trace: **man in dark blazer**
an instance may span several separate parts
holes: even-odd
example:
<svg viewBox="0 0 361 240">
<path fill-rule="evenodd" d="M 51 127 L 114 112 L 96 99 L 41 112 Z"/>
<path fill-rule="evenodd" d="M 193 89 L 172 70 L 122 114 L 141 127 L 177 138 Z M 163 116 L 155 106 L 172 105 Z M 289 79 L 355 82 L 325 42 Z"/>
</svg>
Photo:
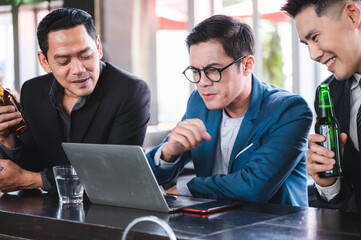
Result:
<svg viewBox="0 0 361 240">
<path fill-rule="evenodd" d="M 310 144 L 308 153 L 307 170 L 314 180 L 318 198 L 323 206 L 357 212 L 361 211 L 361 166 L 360 143 L 357 130 L 357 113 L 360 109 L 361 97 L 360 79 L 361 75 L 361 47 L 360 43 L 361 37 L 361 2 L 349 0 L 333 1 L 323 0 L 319 1 L 313 0 L 304 1 L 296 0 L 288 0 L 282 9 L 295 19 L 296 28 L 301 42 L 308 46 L 310 57 L 314 60 L 326 65 L 328 70 L 334 74 L 323 82 L 329 84 L 330 91 L 336 115 L 341 127 L 341 141 L 343 145 L 343 157 L 342 161 L 344 173 L 343 178 L 319 178 L 317 173 L 332 169 L 335 162 L 333 152 L 317 144 L 326 140 L 322 135 L 314 134 L 309 135 L 308 139 Z M 315 106 L 318 107 L 318 97 L 316 93 Z"/>
<path fill-rule="evenodd" d="M 25 117 L 29 125 L 29 129 L 24 133 L 15 137 L 8 129 L 19 122 L 19 114 L 15 112 L 13 106 L 0 106 L 0 139 L 3 158 L 9 158 L 12 160 L 0 160 L 0 191 L 5 192 L 30 188 L 42 188 L 48 191 L 55 191 L 55 183 L 51 166 L 69 164 L 61 146 L 61 142 L 73 142 L 117 144 L 142 145 L 150 115 L 150 92 L 146 83 L 133 75 L 110 64 L 101 62 L 102 50 L 99 36 L 97 36 L 91 15 L 82 10 L 65 8 L 56 10 L 47 15 L 40 23 L 38 27 L 38 40 L 41 51 L 38 56 L 41 65 L 48 74 L 32 79 L 24 83 L 21 93 L 21 103 Z"/>
<path fill-rule="evenodd" d="M 186 112 L 181 120 L 161 145 L 147 153 L 148 160 L 159 183 L 166 184 L 176 178 L 189 161 L 193 160 L 196 176 L 190 179 L 180 178 L 174 187 L 168 189 L 167 193 L 219 199 L 229 199 L 241 201 L 266 202 L 297 206 L 308 206 L 307 191 L 306 155 L 307 137 L 312 120 L 312 112 L 303 98 L 272 85 L 261 81 L 252 73 L 254 66 L 254 38 L 250 27 L 234 18 L 222 15 L 215 15 L 203 21 L 194 28 L 186 40 L 190 56 L 191 65 L 183 72 L 188 80 L 196 84 L 197 89 L 189 96 Z"/>
</svg>

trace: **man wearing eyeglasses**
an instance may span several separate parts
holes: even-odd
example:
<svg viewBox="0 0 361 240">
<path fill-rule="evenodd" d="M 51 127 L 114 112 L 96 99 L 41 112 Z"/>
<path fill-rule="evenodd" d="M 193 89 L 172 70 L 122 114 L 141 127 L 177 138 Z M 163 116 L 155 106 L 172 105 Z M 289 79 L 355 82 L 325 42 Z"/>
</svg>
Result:
<svg viewBox="0 0 361 240">
<path fill-rule="evenodd" d="M 307 137 L 312 119 L 312 113 L 303 98 L 259 80 L 252 72 L 255 62 L 254 55 L 254 38 L 250 27 L 231 17 L 216 15 L 205 20 L 195 27 L 186 39 L 190 55 L 190 65 L 183 73 L 189 81 L 195 83 L 197 88 L 189 98 L 185 115 L 161 145 L 150 151 L 147 155 L 148 159 L 158 181 L 162 185 L 170 182 L 177 177 L 188 162 L 193 160 L 196 177 L 186 178 L 177 181 L 176 185 L 165 192 L 171 194 L 220 199 L 231 199 L 241 201 L 266 202 L 298 206 L 308 206 L 307 177 L 305 159 Z"/>
</svg>

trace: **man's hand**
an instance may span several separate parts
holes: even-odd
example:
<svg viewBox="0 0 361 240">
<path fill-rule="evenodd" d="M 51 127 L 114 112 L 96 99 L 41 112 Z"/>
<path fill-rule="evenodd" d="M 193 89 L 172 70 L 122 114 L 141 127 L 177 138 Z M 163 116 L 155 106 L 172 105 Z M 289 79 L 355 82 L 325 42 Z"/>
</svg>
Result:
<svg viewBox="0 0 361 240">
<path fill-rule="evenodd" d="M 4 193 L 8 192 L 15 191 L 22 189 L 26 189 L 41 188 L 42 186 L 42 182 L 40 173 L 32 172 L 23 169 L 19 166 L 10 160 L 0 159 L 0 192 L 4 192 Z"/>
<path fill-rule="evenodd" d="M 175 160 L 178 155 L 182 153 L 193 149 L 200 145 L 203 141 L 207 141 L 211 140 L 211 136 L 207 132 L 205 127 L 203 123 L 200 119 L 187 119 L 179 123 L 172 132 L 168 138 L 168 141 L 163 145 L 161 158 L 165 161 L 171 162 Z"/>
<path fill-rule="evenodd" d="M 316 143 L 325 141 L 325 137 L 321 135 L 317 134 L 312 134 L 308 136 L 308 140 L 310 145 L 307 154 L 307 159 L 306 161 L 308 174 L 312 177 L 317 184 L 323 187 L 330 186 L 336 182 L 336 178 L 319 178 L 317 173 L 320 172 L 331 170 L 335 164 L 335 160 L 333 158 L 335 154 L 330 150 Z M 342 146 L 342 155 L 343 153 L 344 144 L 345 144 L 347 140 L 347 136 L 344 132 L 340 135 Z"/>
<path fill-rule="evenodd" d="M 179 193 L 175 184 L 174 186 L 165 191 L 166 194 L 175 195 L 179 195 Z"/>
<path fill-rule="evenodd" d="M 22 118 L 21 119 L 21 114 L 20 112 L 16 112 L 14 107 L 12 106 L 6 105 L 8 106 L 0 106 L 0 143 L 6 147 L 9 148 L 13 148 L 14 144 L 14 135 L 10 133 L 9 128 L 14 126 L 21 122 Z"/>
</svg>

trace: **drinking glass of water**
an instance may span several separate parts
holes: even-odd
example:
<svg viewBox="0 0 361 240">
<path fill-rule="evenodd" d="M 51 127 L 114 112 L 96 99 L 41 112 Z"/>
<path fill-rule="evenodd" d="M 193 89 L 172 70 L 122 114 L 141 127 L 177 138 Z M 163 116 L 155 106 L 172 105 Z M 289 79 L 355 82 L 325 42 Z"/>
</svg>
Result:
<svg viewBox="0 0 361 240">
<path fill-rule="evenodd" d="M 61 204 L 75 204 L 82 203 L 83 201 L 83 195 L 84 189 L 80 182 L 79 178 L 73 166 L 69 165 L 63 165 L 61 166 L 54 166 L 53 169 L 59 197 L 59 200 Z"/>
</svg>

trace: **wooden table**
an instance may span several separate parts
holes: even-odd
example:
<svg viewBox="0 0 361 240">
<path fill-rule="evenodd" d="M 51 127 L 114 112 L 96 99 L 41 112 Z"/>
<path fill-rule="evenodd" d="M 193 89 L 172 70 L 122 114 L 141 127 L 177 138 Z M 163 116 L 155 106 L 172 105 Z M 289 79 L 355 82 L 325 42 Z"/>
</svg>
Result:
<svg viewBox="0 0 361 240">
<path fill-rule="evenodd" d="M 58 202 L 57 195 L 43 194 L 38 191 L 24 191 L 19 193 L 2 195 L 0 199 L 0 234 L 30 239 L 95 239 L 99 240 L 114 239 L 120 239 L 126 226 L 134 219 L 145 216 L 155 216 L 167 222 L 175 233 L 178 239 L 205 239 L 209 240 L 216 239 L 275 239 L 279 240 L 302 239 L 361 239 L 361 215 L 357 214 L 340 212 L 335 210 L 286 206 L 270 204 L 245 203 L 240 207 L 222 212 L 206 215 L 188 214 L 180 211 L 168 214 L 156 212 L 107 206 L 91 204 L 87 199 L 82 206 L 61 206 Z M 151 222 L 144 222 L 134 226 L 127 239 L 168 239 L 165 231 L 158 225 Z"/>
</svg>

